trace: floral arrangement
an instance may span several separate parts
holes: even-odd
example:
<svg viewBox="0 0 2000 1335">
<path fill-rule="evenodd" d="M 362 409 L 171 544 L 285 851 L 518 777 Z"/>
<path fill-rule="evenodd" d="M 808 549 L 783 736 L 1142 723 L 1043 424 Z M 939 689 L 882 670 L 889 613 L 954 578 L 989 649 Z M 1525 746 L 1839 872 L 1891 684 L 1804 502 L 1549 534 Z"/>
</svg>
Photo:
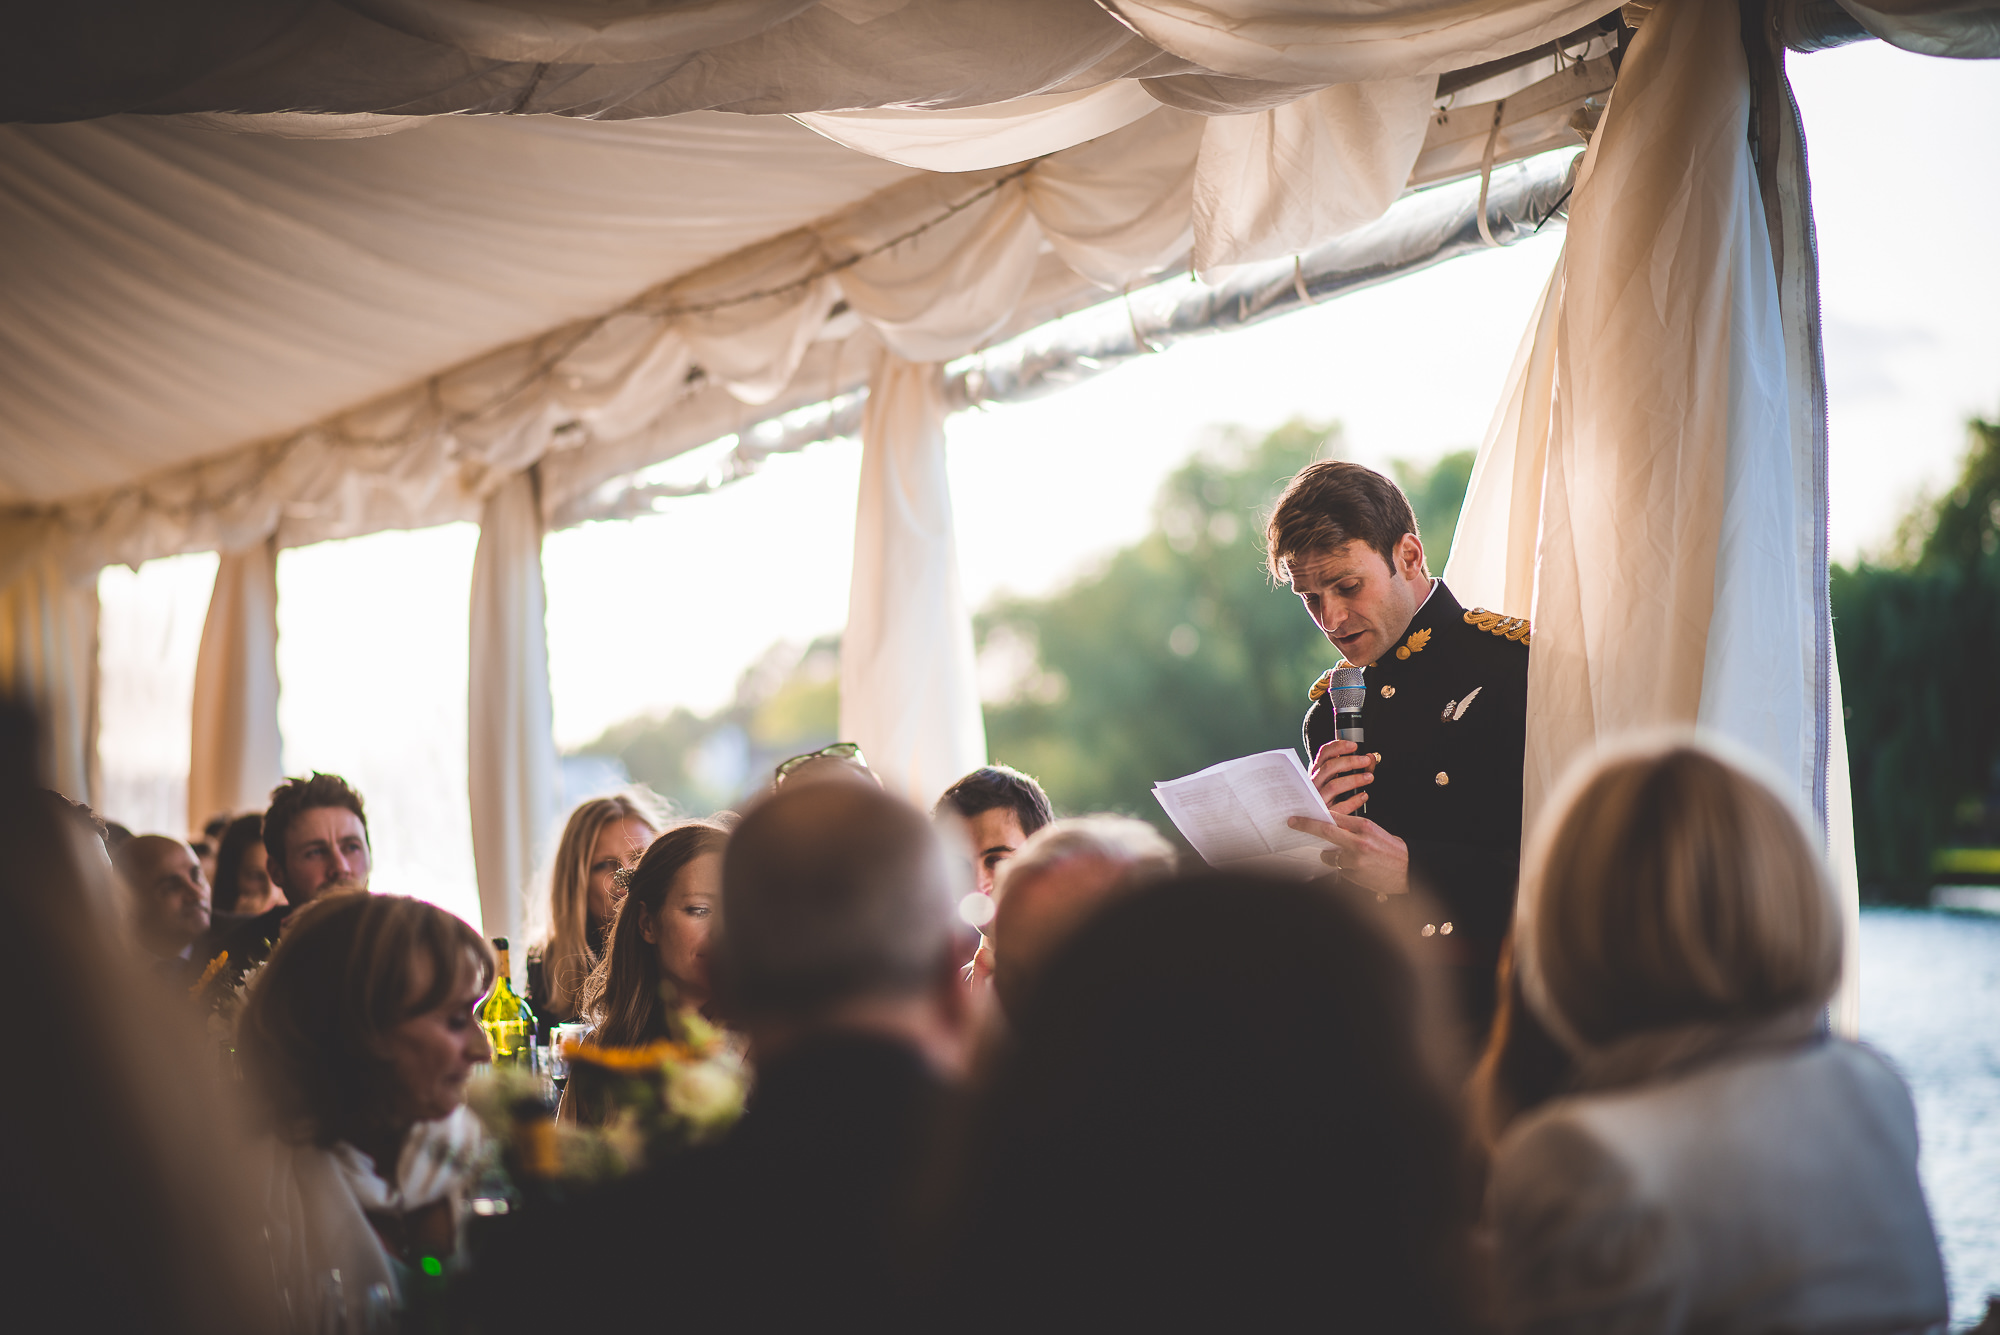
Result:
<svg viewBox="0 0 2000 1335">
<path fill-rule="evenodd" d="M 265 959 L 252 960 L 247 966 L 232 966 L 230 954 L 226 949 L 211 959 L 196 982 L 188 988 L 188 996 L 206 1010 L 206 1028 L 210 1037 L 225 1053 L 233 1049 L 237 1022 L 247 998 L 251 984 L 265 964 Z"/>
<path fill-rule="evenodd" d="M 469 1101 L 500 1149 L 500 1167 L 524 1197 L 618 1178 L 656 1163 L 688 1147 L 712 1141 L 733 1125 L 743 1108 L 748 1083 L 741 1056 L 720 1031 L 691 1009 L 682 1009 L 670 1023 L 674 1038 L 635 1047 L 606 1047 L 587 1042 L 565 1041 L 560 1055 L 570 1064 L 565 1098 L 579 1099 L 604 1112 L 598 1126 L 556 1120 L 546 1101 L 542 1078 L 520 1067 L 496 1067 L 468 1092 Z"/>
</svg>

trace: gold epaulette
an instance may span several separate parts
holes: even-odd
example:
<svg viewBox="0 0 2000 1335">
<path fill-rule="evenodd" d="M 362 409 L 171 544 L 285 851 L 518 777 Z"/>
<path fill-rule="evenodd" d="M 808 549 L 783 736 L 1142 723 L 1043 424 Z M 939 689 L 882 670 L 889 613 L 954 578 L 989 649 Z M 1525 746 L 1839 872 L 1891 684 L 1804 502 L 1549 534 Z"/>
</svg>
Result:
<svg viewBox="0 0 2000 1335">
<path fill-rule="evenodd" d="M 1463 618 L 1465 622 L 1487 632 L 1506 639 L 1520 642 L 1526 645 L 1531 643 L 1532 626 L 1527 618 L 1507 616 L 1480 608 L 1465 611 Z"/>
<path fill-rule="evenodd" d="M 1329 669 L 1318 678 L 1309 690 L 1309 700 L 1316 701 L 1323 697 L 1330 688 L 1331 678 L 1335 669 Z M 1337 664 L 1337 668 L 1349 666 L 1344 658 Z"/>
</svg>

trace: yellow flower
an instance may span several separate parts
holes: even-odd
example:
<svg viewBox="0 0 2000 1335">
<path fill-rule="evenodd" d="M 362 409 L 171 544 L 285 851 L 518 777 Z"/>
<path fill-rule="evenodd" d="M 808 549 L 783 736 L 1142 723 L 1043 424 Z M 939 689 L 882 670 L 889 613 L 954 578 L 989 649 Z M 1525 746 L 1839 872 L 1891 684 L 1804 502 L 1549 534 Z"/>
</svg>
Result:
<svg viewBox="0 0 2000 1335">
<path fill-rule="evenodd" d="M 584 1062 L 605 1069 L 627 1074 L 645 1073 L 659 1068 L 666 1063 L 690 1060 L 694 1055 L 686 1046 L 665 1040 L 634 1047 L 609 1047 L 567 1038 L 562 1045 L 562 1055 L 571 1062 Z"/>
<path fill-rule="evenodd" d="M 229 953 L 225 950 L 218 953 L 208 964 L 198 979 L 188 990 L 188 996 L 198 996 L 223 969 L 229 957 Z"/>
</svg>

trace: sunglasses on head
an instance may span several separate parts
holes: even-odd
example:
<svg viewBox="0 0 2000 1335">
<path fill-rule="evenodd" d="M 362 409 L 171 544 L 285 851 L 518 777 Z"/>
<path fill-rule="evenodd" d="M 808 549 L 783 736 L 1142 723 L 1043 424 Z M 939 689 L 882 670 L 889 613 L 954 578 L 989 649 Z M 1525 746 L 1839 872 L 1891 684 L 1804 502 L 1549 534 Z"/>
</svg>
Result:
<svg viewBox="0 0 2000 1335">
<path fill-rule="evenodd" d="M 857 742 L 837 742 L 818 750 L 788 758 L 776 767 L 775 780 L 781 782 L 796 770 L 813 761 L 823 759 L 835 759 L 850 762 L 866 770 L 867 763 Z"/>
</svg>

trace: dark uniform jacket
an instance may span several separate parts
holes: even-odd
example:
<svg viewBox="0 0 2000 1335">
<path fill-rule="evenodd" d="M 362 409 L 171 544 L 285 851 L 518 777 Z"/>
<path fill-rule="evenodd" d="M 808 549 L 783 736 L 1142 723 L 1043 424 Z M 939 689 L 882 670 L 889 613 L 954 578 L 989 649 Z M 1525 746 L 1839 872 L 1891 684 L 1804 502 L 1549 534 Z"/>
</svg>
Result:
<svg viewBox="0 0 2000 1335">
<path fill-rule="evenodd" d="M 1436 901 L 1412 928 L 1451 963 L 1463 967 L 1464 1002 L 1475 1022 L 1492 1011 L 1492 970 L 1511 920 L 1520 859 L 1529 630 L 1526 620 L 1464 609 L 1440 580 L 1396 647 L 1365 670 L 1364 750 L 1380 754 L 1364 815 L 1407 843 L 1411 882 Z M 1322 677 L 1303 724 L 1309 760 L 1336 732 Z"/>
</svg>

